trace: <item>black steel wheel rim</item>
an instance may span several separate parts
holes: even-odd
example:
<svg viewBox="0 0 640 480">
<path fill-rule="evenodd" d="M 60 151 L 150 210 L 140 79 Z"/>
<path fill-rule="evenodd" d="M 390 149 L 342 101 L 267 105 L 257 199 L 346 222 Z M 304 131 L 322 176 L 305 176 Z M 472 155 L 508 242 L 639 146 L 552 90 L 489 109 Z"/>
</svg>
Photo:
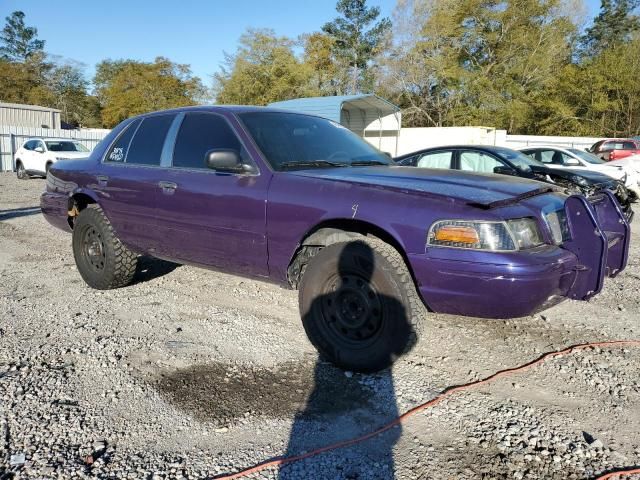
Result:
<svg viewBox="0 0 640 480">
<path fill-rule="evenodd" d="M 106 260 L 106 257 L 104 245 L 100 232 L 93 226 L 88 226 L 83 230 L 82 241 L 82 254 L 87 264 L 91 266 L 96 271 L 100 271 L 104 269 Z"/>
<path fill-rule="evenodd" d="M 374 341 L 381 330 L 384 322 L 384 315 L 382 298 L 373 284 L 362 276 L 355 272 L 349 272 L 330 279 L 325 283 L 324 292 L 321 303 L 321 311 L 324 330 L 339 344 L 347 346 L 365 346 Z"/>
</svg>

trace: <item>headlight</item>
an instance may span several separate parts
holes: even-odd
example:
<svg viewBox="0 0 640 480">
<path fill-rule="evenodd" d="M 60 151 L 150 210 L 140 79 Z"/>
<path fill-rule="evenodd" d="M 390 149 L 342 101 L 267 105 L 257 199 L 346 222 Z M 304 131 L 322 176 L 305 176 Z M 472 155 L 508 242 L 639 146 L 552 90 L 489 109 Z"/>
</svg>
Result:
<svg viewBox="0 0 640 480">
<path fill-rule="evenodd" d="M 548 225 L 551 232 L 554 243 L 558 245 L 570 239 L 570 232 L 566 213 L 564 209 L 560 209 L 549 213 L 545 217 Z"/>
<path fill-rule="evenodd" d="M 513 236 L 519 249 L 526 249 L 541 245 L 543 242 L 536 220 L 532 218 L 522 218 L 520 219 L 515 219 L 507 221 L 507 225 Z"/>
<path fill-rule="evenodd" d="M 543 244 L 536 220 L 531 218 L 522 218 L 500 222 L 476 222 L 451 220 L 439 221 L 433 224 L 428 233 L 427 244 L 431 246 L 435 246 L 494 251 L 512 251 L 534 247 Z"/>
</svg>

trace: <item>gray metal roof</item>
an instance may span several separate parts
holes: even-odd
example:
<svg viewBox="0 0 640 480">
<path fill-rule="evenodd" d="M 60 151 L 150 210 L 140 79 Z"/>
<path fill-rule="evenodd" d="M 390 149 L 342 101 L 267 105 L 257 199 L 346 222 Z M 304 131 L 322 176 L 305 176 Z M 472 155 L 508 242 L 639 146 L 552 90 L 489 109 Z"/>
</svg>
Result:
<svg viewBox="0 0 640 480">
<path fill-rule="evenodd" d="M 35 105 L 20 104 L 8 103 L 4 103 L 0 102 L 0 108 L 10 108 L 28 110 L 46 111 L 51 112 L 61 112 L 61 110 L 52 108 L 39 106 Z"/>
<path fill-rule="evenodd" d="M 373 94 L 360 94 L 355 95 L 316 97 L 301 98 L 271 103 L 269 106 L 281 109 L 290 110 L 320 116 L 334 121 L 340 123 L 341 119 L 341 112 L 344 106 L 366 110 L 371 109 L 375 110 L 383 116 L 397 112 L 401 109 L 391 103 Z"/>
</svg>

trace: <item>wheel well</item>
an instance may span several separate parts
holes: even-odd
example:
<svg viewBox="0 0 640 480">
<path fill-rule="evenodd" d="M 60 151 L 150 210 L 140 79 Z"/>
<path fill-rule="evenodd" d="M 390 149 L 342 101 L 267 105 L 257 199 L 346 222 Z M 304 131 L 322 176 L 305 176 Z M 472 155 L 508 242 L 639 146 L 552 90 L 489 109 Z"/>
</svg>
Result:
<svg viewBox="0 0 640 480">
<path fill-rule="evenodd" d="M 300 243 L 288 267 L 287 273 L 288 281 L 291 287 L 297 288 L 309 260 L 323 248 L 332 244 L 356 239 L 361 236 L 374 236 L 394 247 L 402 256 L 412 276 L 414 275 L 403 248 L 394 237 L 382 228 L 364 221 L 343 219 L 324 222 L 318 225 L 308 233 Z"/>
<path fill-rule="evenodd" d="M 81 193 L 77 193 L 69 198 L 68 207 L 68 216 L 67 220 L 72 229 L 74 225 L 74 220 L 76 216 L 90 204 L 96 203 L 93 198 L 86 194 Z"/>
</svg>

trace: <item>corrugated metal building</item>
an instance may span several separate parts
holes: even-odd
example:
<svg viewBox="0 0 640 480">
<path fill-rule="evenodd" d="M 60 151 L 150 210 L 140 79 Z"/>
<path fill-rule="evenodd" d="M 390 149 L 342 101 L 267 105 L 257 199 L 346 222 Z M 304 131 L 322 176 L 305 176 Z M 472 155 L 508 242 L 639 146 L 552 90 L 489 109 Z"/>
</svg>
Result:
<svg viewBox="0 0 640 480">
<path fill-rule="evenodd" d="M 382 149 L 383 143 L 389 146 L 389 141 L 383 142 L 383 138 L 395 137 L 395 145 L 391 154 L 397 155 L 397 144 L 401 126 L 401 115 L 399 107 L 373 94 L 361 94 L 359 95 L 335 96 L 301 98 L 272 103 L 268 106 L 320 116 L 338 122 L 355 133 L 363 137 L 372 144 Z"/>
<path fill-rule="evenodd" d="M 15 104 L 7 103 L 0 103 L 0 125 L 5 125 L 25 127 L 59 129 L 61 128 L 61 119 L 60 115 L 61 111 L 56 109 L 32 105 Z"/>
</svg>

